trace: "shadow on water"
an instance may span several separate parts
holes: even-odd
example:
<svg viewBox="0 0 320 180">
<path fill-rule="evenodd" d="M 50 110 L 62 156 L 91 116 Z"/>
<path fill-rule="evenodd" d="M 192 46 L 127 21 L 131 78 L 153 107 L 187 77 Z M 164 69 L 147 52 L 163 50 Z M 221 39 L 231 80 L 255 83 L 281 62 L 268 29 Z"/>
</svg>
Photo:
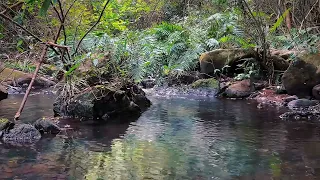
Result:
<svg viewBox="0 0 320 180">
<path fill-rule="evenodd" d="M 6 145 L 0 145 L 0 178 L 35 179 L 144 179 L 288 179 L 320 179 L 320 151 L 319 124 L 283 122 L 278 117 L 281 110 L 271 107 L 264 109 L 256 108 L 257 104 L 249 101 L 220 100 L 216 99 L 167 98 L 151 97 L 153 105 L 135 121 L 103 124 L 91 123 L 78 123 L 78 120 L 63 120 L 61 125 L 68 124 L 75 129 L 65 131 L 56 137 L 46 138 L 29 147 L 10 147 Z M 27 122 L 31 122 L 42 116 L 52 115 L 52 102 L 54 97 L 42 95 L 36 95 L 30 98 L 23 115 Z M 13 117 L 22 97 L 15 96 L 0 102 L 0 116 Z"/>
</svg>

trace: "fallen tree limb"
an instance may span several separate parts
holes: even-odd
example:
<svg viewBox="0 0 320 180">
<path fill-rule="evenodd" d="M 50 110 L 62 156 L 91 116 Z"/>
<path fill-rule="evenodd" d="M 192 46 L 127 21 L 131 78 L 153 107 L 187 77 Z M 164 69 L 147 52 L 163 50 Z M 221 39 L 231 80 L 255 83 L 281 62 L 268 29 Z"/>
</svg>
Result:
<svg viewBox="0 0 320 180">
<path fill-rule="evenodd" d="M 36 69 L 32 77 L 32 79 L 29 85 L 25 95 L 24 96 L 24 97 L 20 105 L 19 109 L 14 117 L 14 121 L 18 120 L 20 118 L 21 112 L 22 112 L 29 95 L 33 85 L 36 77 L 45 58 L 48 48 L 48 46 L 45 46 L 43 50 L 40 58 L 36 67 Z"/>
</svg>

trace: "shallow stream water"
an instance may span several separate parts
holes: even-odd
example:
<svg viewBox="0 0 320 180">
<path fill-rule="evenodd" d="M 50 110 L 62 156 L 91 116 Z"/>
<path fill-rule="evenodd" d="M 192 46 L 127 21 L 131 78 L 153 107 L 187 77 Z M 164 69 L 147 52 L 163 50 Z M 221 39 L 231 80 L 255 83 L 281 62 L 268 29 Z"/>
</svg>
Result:
<svg viewBox="0 0 320 180">
<path fill-rule="evenodd" d="M 274 107 L 267 107 L 259 110 L 254 102 L 229 100 L 221 100 L 213 98 L 181 98 L 149 97 L 154 104 L 135 121 L 117 124 L 107 124 L 79 123 L 74 120 L 63 120 L 63 125 L 69 124 L 74 130 L 66 130 L 56 137 L 44 137 L 36 144 L 25 147 L 14 147 L 0 143 L 0 179 L 118 179 L 169 179 L 192 179 L 196 180 L 209 179 L 220 179 L 224 180 L 235 179 L 285 179 L 320 179 L 320 132 L 318 124 L 291 122 L 284 122 L 278 118 L 281 110 Z M 30 123 L 43 116 L 53 116 L 52 109 L 53 96 L 40 94 L 31 96 L 21 118 L 25 122 Z M 23 96 L 15 95 L 0 102 L 0 117 L 13 117 Z"/>
</svg>

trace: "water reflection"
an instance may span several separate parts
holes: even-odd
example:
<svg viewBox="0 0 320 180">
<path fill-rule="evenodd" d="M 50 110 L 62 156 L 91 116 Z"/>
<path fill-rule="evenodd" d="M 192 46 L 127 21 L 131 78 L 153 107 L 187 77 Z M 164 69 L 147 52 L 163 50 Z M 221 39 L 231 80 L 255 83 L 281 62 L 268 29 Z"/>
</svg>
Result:
<svg viewBox="0 0 320 180">
<path fill-rule="evenodd" d="M 75 130 L 65 132 L 56 138 L 45 138 L 33 146 L 24 148 L 16 148 L 0 145 L 0 159 L 1 163 L 0 168 L 1 178 L 44 179 L 60 178 L 79 179 L 315 179 L 320 178 L 320 150 L 319 128 L 317 124 L 281 122 L 278 117 L 279 110 L 271 109 L 257 109 L 254 102 L 210 99 L 197 100 L 176 98 L 172 99 L 154 98 L 152 107 L 147 111 L 135 122 L 118 124 L 80 124 L 71 119 L 67 121 Z M 44 101 L 39 101 L 35 106 L 27 106 L 27 111 L 25 115 L 31 122 L 34 116 L 41 116 L 44 109 L 50 109 L 51 103 Z M 2 111 L 0 113 L 12 116 L 10 113 Z M 0 103 L 1 110 L 5 104 Z"/>
</svg>

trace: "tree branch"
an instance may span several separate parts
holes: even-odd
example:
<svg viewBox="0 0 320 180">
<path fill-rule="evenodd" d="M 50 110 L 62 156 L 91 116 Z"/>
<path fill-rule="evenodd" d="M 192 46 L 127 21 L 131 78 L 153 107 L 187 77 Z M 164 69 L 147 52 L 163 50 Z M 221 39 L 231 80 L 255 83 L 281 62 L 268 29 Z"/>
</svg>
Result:
<svg viewBox="0 0 320 180">
<path fill-rule="evenodd" d="M 80 40 L 76 48 L 74 54 L 73 52 L 72 56 L 76 55 L 82 42 L 87 35 L 98 25 L 103 15 L 106 8 L 110 1 L 111 0 L 108 0 L 104 6 L 102 11 L 101 12 L 99 17 L 95 24 L 88 30 Z"/>
<path fill-rule="evenodd" d="M 32 77 L 32 79 L 29 85 L 25 95 L 24 96 L 24 97 L 16 114 L 14 117 L 14 121 L 18 120 L 20 117 L 22 110 L 23 112 L 24 107 L 29 95 L 39 70 L 40 70 L 41 65 L 43 62 L 45 58 L 48 48 L 48 46 L 45 46 L 43 50 L 35 71 Z"/>
<path fill-rule="evenodd" d="M 37 40 L 37 41 L 42 42 L 43 42 L 41 39 L 28 30 L 18 23 L 13 20 L 9 17 L 5 15 L 2 13 L 0 13 L 0 17 L 2 17 L 4 19 L 9 21 L 17 26 L 23 30 L 28 34 Z"/>
</svg>

